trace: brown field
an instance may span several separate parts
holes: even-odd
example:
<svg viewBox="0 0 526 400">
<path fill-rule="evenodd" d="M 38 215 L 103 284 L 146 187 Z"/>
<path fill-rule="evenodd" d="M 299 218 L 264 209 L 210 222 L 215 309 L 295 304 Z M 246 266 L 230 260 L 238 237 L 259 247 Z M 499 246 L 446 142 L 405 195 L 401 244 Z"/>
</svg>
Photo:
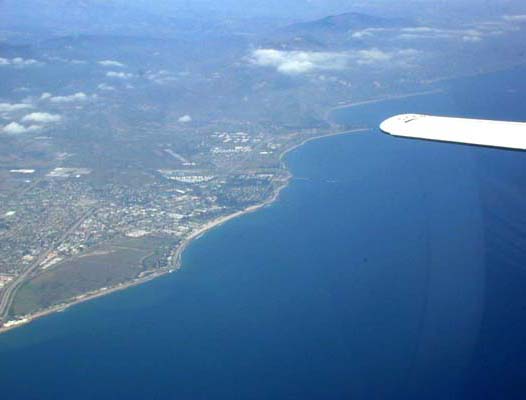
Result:
<svg viewBox="0 0 526 400">
<path fill-rule="evenodd" d="M 164 239 L 150 238 L 142 239 L 120 239 L 94 249 L 88 253 L 59 264 L 53 268 L 40 274 L 23 285 L 17 294 L 12 307 L 11 314 L 16 315 L 24 315 L 62 303 L 75 297 L 92 291 L 126 282 L 137 277 L 140 273 L 146 270 L 143 261 L 152 257 L 156 250 L 173 244 Z"/>
</svg>

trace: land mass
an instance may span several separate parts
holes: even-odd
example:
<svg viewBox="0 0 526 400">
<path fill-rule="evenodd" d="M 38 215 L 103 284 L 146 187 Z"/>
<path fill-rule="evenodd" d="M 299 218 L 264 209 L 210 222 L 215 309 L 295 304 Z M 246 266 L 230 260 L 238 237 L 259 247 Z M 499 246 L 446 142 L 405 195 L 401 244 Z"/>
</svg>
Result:
<svg viewBox="0 0 526 400">
<path fill-rule="evenodd" d="M 307 137 L 285 149 L 280 153 L 279 157 L 283 174 L 273 189 L 270 196 L 260 203 L 249 206 L 243 209 L 214 219 L 198 227 L 187 235 L 173 250 L 171 257 L 171 264 L 165 267 L 143 272 L 140 276 L 127 282 L 123 282 L 110 287 L 105 287 L 73 297 L 63 302 L 4 322 L 0 329 L 0 334 L 29 323 L 37 319 L 56 312 L 61 312 L 72 306 L 144 283 L 176 271 L 182 267 L 182 254 L 193 241 L 209 231 L 231 220 L 256 211 L 273 203 L 277 200 L 281 192 L 288 184 L 292 176 L 285 166 L 284 157 L 288 153 L 310 141 L 332 136 L 355 133 L 365 132 L 370 129 L 360 128 L 347 131 L 337 132 Z M 32 273 L 49 254 L 49 251 L 40 257 L 35 264 L 9 286 L 9 291 L 2 292 L 2 311 L 5 316 L 13 300 L 13 295 L 18 287 L 28 280 Z M 64 235 L 64 239 L 72 232 L 73 227 Z M 84 218 L 76 222 L 76 228 Z"/>
</svg>

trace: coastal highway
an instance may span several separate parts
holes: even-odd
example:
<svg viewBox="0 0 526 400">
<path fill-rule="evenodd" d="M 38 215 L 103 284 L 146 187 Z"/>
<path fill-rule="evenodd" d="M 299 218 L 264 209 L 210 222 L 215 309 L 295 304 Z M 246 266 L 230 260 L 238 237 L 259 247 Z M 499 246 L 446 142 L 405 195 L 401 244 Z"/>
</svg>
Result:
<svg viewBox="0 0 526 400">
<path fill-rule="evenodd" d="M 55 247 L 46 251 L 39 255 L 39 256 L 35 262 L 19 276 L 3 288 L 0 292 L 0 327 L 6 322 L 14 297 L 18 288 L 38 269 L 41 264 L 55 248 L 59 247 L 67 238 L 68 236 L 80 226 L 85 219 L 92 215 L 95 210 L 93 207 L 87 211 L 68 228 L 60 238 Z"/>
</svg>

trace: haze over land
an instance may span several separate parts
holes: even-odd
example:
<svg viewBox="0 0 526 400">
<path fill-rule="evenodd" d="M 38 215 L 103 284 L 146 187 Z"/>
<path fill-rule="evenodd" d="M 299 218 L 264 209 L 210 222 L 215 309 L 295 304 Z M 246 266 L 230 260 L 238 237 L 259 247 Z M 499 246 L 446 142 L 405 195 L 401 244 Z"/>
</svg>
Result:
<svg viewBox="0 0 526 400">
<path fill-rule="evenodd" d="M 319 1 L 257 2 L 240 7 L 237 2 L 135 2 L 133 6 L 124 1 L 8 1 L 0 2 L 0 282 L 0 316 L 6 322 L 78 300 L 178 268 L 181 245 L 212 222 L 270 200 L 290 177 L 280 161 L 283 152 L 311 138 L 369 126 L 355 125 L 339 126 L 328 117 L 332 109 L 354 103 L 441 90 L 443 80 L 523 65 L 525 60 L 526 7 L 518 2 L 443 2 L 361 2 Z"/>
</svg>

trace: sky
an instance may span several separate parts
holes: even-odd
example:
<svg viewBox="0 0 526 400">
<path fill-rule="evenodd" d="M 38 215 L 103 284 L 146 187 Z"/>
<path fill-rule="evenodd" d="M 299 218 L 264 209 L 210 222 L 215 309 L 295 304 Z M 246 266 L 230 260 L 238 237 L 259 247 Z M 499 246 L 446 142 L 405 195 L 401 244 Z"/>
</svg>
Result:
<svg viewBox="0 0 526 400">
<path fill-rule="evenodd" d="M 517 12 L 526 9 L 526 3 L 522 0 L 245 0 L 241 1 L 237 0 L 139 0 L 131 1 L 115 0 L 117 1 L 163 11 L 164 12 L 173 12 L 182 8 L 205 12 L 212 12 L 220 14 L 297 17 L 301 19 L 351 11 L 376 12 L 388 12 L 402 14 L 421 11 L 423 6 L 431 9 L 446 10 L 450 9 L 476 13 Z"/>
<path fill-rule="evenodd" d="M 460 18 L 482 18 L 498 15 L 507 15 L 526 14 L 526 1 L 522 0 L 242 0 L 61 0 L 0 0 L 0 30 L 19 30 L 34 27 L 44 27 L 74 28 L 82 20 L 86 26 L 99 22 L 106 25 L 127 23 L 138 27 L 148 15 L 152 24 L 156 25 L 158 16 L 178 18 L 197 18 L 203 20 L 214 19 L 267 17 L 284 19 L 285 23 L 309 20 L 347 12 L 360 12 L 385 17 L 401 17 L 420 18 L 446 24 Z M 69 20 L 71 27 L 67 26 Z"/>
</svg>

